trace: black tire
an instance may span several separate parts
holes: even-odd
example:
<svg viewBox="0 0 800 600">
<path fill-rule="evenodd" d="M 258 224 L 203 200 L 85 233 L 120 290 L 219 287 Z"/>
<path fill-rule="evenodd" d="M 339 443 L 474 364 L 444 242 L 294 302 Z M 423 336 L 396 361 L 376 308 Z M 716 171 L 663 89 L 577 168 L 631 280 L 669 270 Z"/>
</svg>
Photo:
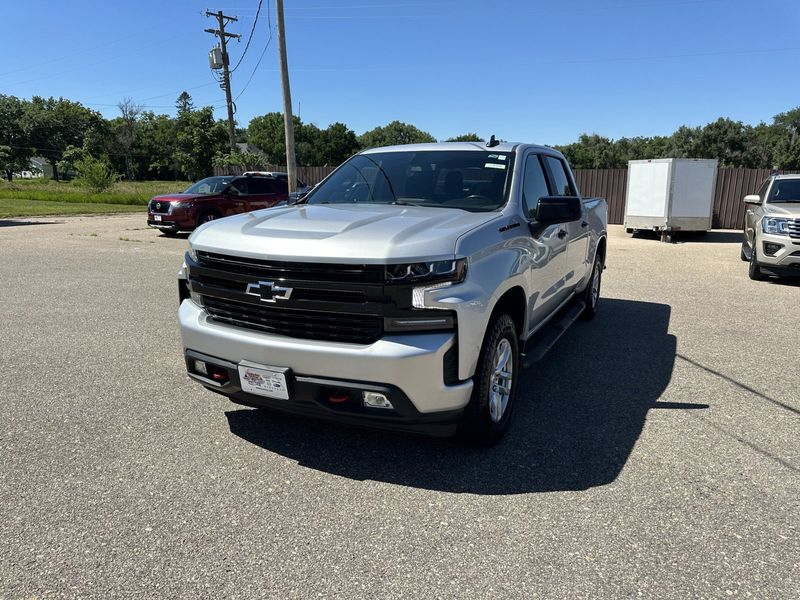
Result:
<svg viewBox="0 0 800 600">
<path fill-rule="evenodd" d="M 740 259 L 745 262 L 748 262 L 749 260 L 745 250 L 745 244 L 743 241 L 741 246 L 740 253 Z"/>
<path fill-rule="evenodd" d="M 215 211 L 205 211 L 199 215 L 198 222 L 198 227 L 203 224 L 220 218 L 220 214 Z"/>
<path fill-rule="evenodd" d="M 751 250 L 751 255 L 748 270 L 748 275 L 751 280 L 762 281 L 766 279 L 766 277 L 761 270 L 758 264 L 757 259 L 757 253 L 756 249 L 755 240 L 753 246 Z"/>
<path fill-rule="evenodd" d="M 635 230 L 632 228 L 626 228 L 626 230 L 625 230 L 627 234 L 632 236 L 635 234 Z"/>
<path fill-rule="evenodd" d="M 463 414 L 458 433 L 460 438 L 471 443 L 487 446 L 492 445 L 501 438 L 511 420 L 520 372 L 518 338 L 514 322 L 508 314 L 497 315 L 490 323 L 481 350 L 475 375 L 472 396 Z M 499 419 L 497 416 L 498 402 L 491 402 L 489 397 L 500 398 L 507 395 L 496 393 L 498 381 L 495 376 L 495 361 L 502 348 L 509 348 L 511 355 L 511 384 L 505 402 L 500 410 Z"/>
<path fill-rule="evenodd" d="M 599 254 L 598 254 L 595 259 L 591 275 L 582 299 L 586 306 L 581 314 L 580 318 L 584 320 L 590 320 L 594 318 L 597 312 L 598 304 L 600 296 L 600 290 L 602 281 L 603 263 Z M 597 279 L 595 289 L 595 276 Z"/>
</svg>

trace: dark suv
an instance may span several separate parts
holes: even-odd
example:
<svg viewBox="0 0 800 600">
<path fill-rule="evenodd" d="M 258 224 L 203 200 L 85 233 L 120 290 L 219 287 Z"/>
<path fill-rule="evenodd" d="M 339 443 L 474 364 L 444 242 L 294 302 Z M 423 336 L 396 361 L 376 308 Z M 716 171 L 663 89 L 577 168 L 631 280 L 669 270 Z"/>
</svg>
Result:
<svg viewBox="0 0 800 600">
<path fill-rule="evenodd" d="M 195 229 L 200 224 L 230 215 L 272 207 L 281 202 L 288 200 L 288 186 L 286 181 L 274 177 L 254 176 L 217 176 L 206 178 L 192 185 L 182 193 L 157 196 L 151 199 L 148 206 L 148 225 L 168 234 Z"/>
</svg>

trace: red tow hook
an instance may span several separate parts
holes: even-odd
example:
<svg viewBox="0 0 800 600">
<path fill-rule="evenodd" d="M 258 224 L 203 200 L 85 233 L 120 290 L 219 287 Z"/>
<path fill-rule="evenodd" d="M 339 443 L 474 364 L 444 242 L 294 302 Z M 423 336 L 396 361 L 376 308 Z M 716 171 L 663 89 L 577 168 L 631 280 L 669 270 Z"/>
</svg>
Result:
<svg viewBox="0 0 800 600">
<path fill-rule="evenodd" d="M 341 404 L 346 402 L 350 399 L 348 395 L 334 392 L 328 395 L 328 400 L 332 403 L 337 404 Z"/>
</svg>

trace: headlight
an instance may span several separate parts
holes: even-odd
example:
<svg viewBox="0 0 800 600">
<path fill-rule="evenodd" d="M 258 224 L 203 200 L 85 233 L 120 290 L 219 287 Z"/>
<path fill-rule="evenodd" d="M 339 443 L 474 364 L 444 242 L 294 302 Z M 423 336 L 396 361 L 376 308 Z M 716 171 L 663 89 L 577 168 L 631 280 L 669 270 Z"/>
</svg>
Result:
<svg viewBox="0 0 800 600">
<path fill-rule="evenodd" d="M 198 261 L 197 251 L 196 251 L 190 244 L 186 253 L 191 260 L 193 261 L 191 262 L 197 263 Z"/>
<path fill-rule="evenodd" d="M 185 209 L 190 208 L 193 206 L 193 202 L 189 201 L 185 201 L 187 202 L 175 202 L 171 205 L 173 209 Z"/>
<path fill-rule="evenodd" d="M 778 218 L 764 217 L 762 221 L 762 229 L 764 233 L 779 235 L 788 235 L 789 231 L 788 232 L 789 219 Z"/>
<path fill-rule="evenodd" d="M 458 283 L 464 280 L 466 273 L 466 259 L 391 265 L 386 266 L 387 281 L 390 284 L 401 284 L 438 283 Z"/>
</svg>

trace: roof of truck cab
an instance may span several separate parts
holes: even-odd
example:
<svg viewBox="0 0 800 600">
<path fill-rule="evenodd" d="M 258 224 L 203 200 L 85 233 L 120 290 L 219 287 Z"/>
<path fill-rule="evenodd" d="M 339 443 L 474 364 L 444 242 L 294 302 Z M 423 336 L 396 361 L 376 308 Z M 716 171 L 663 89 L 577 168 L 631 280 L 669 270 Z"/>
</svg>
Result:
<svg viewBox="0 0 800 600">
<path fill-rule="evenodd" d="M 384 152 L 440 151 L 446 150 L 457 151 L 507 152 L 518 152 L 530 148 L 540 150 L 544 150 L 561 155 L 558 151 L 548 147 L 534 144 L 525 144 L 517 142 L 501 142 L 497 145 L 492 147 L 488 147 L 485 142 L 441 142 L 437 143 L 410 144 L 372 148 L 362 151 L 361 154 L 370 154 Z"/>
<path fill-rule="evenodd" d="M 790 179 L 800 179 L 800 173 L 795 173 L 791 174 L 777 174 L 772 176 L 773 178 L 777 180 Z"/>
</svg>

